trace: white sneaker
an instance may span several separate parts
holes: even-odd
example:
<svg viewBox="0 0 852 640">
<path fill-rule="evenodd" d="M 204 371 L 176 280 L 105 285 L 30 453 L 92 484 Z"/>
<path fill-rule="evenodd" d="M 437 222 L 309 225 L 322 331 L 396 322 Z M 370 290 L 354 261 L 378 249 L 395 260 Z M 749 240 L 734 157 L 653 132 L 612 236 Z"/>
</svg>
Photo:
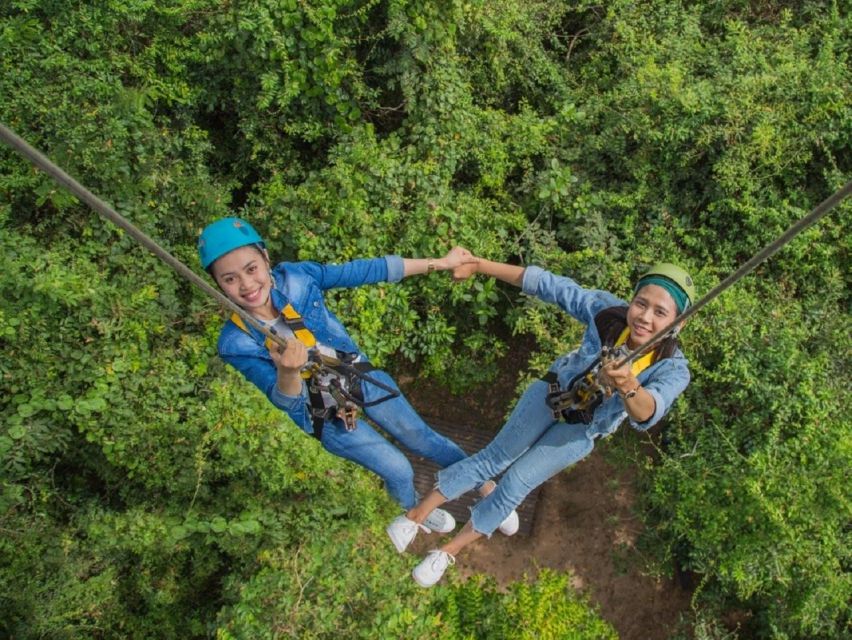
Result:
<svg viewBox="0 0 852 640">
<path fill-rule="evenodd" d="M 498 530 L 506 536 L 511 536 L 517 533 L 519 529 L 519 516 L 514 508 L 507 518 L 499 525 Z"/>
<path fill-rule="evenodd" d="M 440 580 L 449 565 L 455 564 L 455 557 L 446 552 L 438 550 L 431 550 L 424 560 L 413 569 L 412 574 L 415 581 L 422 587 L 431 587 Z"/>
<path fill-rule="evenodd" d="M 450 513 L 442 509 L 436 508 L 427 517 L 421 525 L 429 532 L 447 533 L 452 531 L 456 527 L 456 522 Z"/>
<path fill-rule="evenodd" d="M 400 553 L 404 552 L 407 547 L 414 539 L 418 531 L 422 526 L 402 515 L 397 517 L 387 526 L 386 531 L 397 550 Z"/>
</svg>

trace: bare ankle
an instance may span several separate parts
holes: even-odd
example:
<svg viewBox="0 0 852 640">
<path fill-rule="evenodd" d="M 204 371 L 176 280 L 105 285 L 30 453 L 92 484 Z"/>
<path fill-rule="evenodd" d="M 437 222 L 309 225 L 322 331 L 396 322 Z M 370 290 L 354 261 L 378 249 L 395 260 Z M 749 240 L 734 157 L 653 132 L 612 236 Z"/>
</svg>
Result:
<svg viewBox="0 0 852 640">
<path fill-rule="evenodd" d="M 406 513 L 406 517 L 411 520 L 421 525 L 428 516 L 431 510 L 428 510 L 421 505 L 417 505 L 411 509 Z"/>
<path fill-rule="evenodd" d="M 492 480 L 488 480 L 481 485 L 479 489 L 479 494 L 483 497 L 487 496 L 496 489 L 496 483 Z"/>
</svg>

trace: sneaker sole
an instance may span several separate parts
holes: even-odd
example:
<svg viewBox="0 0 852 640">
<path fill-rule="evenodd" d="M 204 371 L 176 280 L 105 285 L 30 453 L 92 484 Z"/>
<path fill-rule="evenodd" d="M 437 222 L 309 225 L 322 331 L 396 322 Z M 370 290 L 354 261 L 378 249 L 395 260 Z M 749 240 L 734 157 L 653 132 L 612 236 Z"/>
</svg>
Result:
<svg viewBox="0 0 852 640">
<path fill-rule="evenodd" d="M 452 521 L 452 526 L 449 528 L 441 529 L 430 527 L 424 524 L 420 525 L 421 529 L 428 533 L 437 533 L 442 534 L 449 533 L 455 530 L 457 523 L 454 518 Z"/>
<path fill-rule="evenodd" d="M 429 583 L 422 582 L 414 571 L 412 571 L 412 577 L 419 586 L 423 588 L 430 588 L 435 585 L 437 581 Z"/>
<path fill-rule="evenodd" d="M 452 528 L 446 529 L 440 529 L 432 528 L 434 529 L 426 528 L 426 532 L 429 533 L 434 533 L 443 534 L 450 533 L 455 530 L 455 524 Z"/>
</svg>

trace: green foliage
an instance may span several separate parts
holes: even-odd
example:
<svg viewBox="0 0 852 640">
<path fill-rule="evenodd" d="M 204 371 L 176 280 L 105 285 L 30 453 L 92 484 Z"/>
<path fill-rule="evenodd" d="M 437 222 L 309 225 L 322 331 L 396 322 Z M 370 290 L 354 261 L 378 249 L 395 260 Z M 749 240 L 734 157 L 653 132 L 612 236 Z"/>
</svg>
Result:
<svg viewBox="0 0 852 640">
<path fill-rule="evenodd" d="M 845 476 L 850 461 L 849 438 L 839 427 L 847 422 L 839 398 L 848 395 L 827 351 L 818 356 L 805 353 L 798 345 L 812 341 L 815 334 L 836 345 L 848 344 L 849 320 L 837 317 L 825 323 L 807 322 L 805 312 L 779 291 L 774 299 L 765 291 L 759 309 L 788 320 L 768 328 L 761 323 L 756 301 L 739 292 L 731 292 L 716 315 L 706 318 L 700 330 L 696 327 L 690 341 L 701 356 L 694 359 L 695 390 L 670 424 L 671 445 L 650 481 L 648 499 L 658 530 L 684 567 L 705 575 L 704 592 L 720 606 L 736 600 L 759 612 L 759 622 L 779 635 L 832 638 L 847 612 L 848 598 L 852 584 L 843 567 L 849 563 L 849 507 Z M 736 332 L 752 348 L 730 350 L 710 337 Z"/>
<path fill-rule="evenodd" d="M 225 586 L 225 592 L 234 603 L 221 611 L 217 621 L 217 638 L 228 640 L 239 638 L 327 638 L 338 637 L 361 638 L 394 638 L 403 635 L 420 638 L 436 637 L 441 617 L 431 610 L 433 599 L 408 579 L 405 564 L 410 558 L 390 553 L 377 527 L 366 535 L 357 535 L 353 532 L 333 538 L 304 539 L 286 549 L 269 549 L 259 555 L 257 568 L 250 577 L 235 575 Z"/>
<path fill-rule="evenodd" d="M 0 9 L 0 118 L 191 266 L 198 228 L 230 210 L 242 212 L 261 228 L 275 258 L 338 261 L 369 255 L 437 256 L 458 243 L 489 259 L 541 265 L 627 297 L 636 274 L 662 256 L 689 267 L 704 292 L 847 179 L 852 155 L 848 7 L 833 1 L 779 2 L 486 2 L 186 0 L 79 3 L 15 0 Z M 415 593 L 403 559 L 387 554 L 378 525 L 394 511 L 374 477 L 326 454 L 214 357 L 221 317 L 207 300 L 5 147 L 0 150 L 0 592 L 2 634 L 18 637 L 377 637 L 516 637 L 613 637 L 555 573 L 499 591 L 490 582 L 470 581 Z M 683 336 L 695 380 L 668 420 L 666 449 L 643 476 L 647 540 L 663 563 L 674 560 L 701 575 L 694 636 L 724 638 L 725 610 L 746 611 L 748 637 L 833 638 L 848 629 L 849 541 L 848 322 L 849 206 L 845 204 L 696 318 Z M 577 342 L 582 328 L 556 310 L 482 278 L 458 285 L 433 277 L 330 294 L 332 306 L 378 365 L 405 357 L 458 392 L 492 377 L 508 329 L 536 342 L 526 377 L 539 373 Z"/>
<path fill-rule="evenodd" d="M 66 527 L 52 526 L 42 518 L 20 518 L 14 521 L 14 529 L 4 528 L 4 534 L 0 539 L 0 601 L 3 611 L 3 619 L 0 625 L 5 637 L 53 637 L 57 638 L 94 637 L 108 628 L 120 631 L 122 618 L 126 613 L 126 604 L 115 588 L 118 580 L 118 567 L 99 554 L 87 550 Z M 6 526 L 10 524 L 8 516 L 3 519 Z"/>
<path fill-rule="evenodd" d="M 377 530 L 366 536 L 347 535 L 330 545 L 327 541 L 304 542 L 285 551 L 274 550 L 260 554 L 259 569 L 249 580 L 237 579 L 226 590 L 236 590 L 235 603 L 220 612 L 216 634 L 222 640 L 242 638 L 392 638 L 396 637 L 500 640 L 509 638 L 553 640 L 614 640 L 618 637 L 612 627 L 600 619 L 585 599 L 568 587 L 568 576 L 543 570 L 534 582 L 519 581 L 506 592 L 497 588 L 493 580 L 482 576 L 425 591 L 408 578 L 410 557 L 390 554 L 385 544 L 376 545 Z M 391 592 L 388 586 L 389 575 L 393 583 Z"/>
<path fill-rule="evenodd" d="M 615 640 L 618 636 L 612 627 L 597 616 L 586 600 L 569 587 L 569 577 L 544 568 L 533 581 L 520 581 L 513 584 L 507 592 L 499 590 L 492 579 L 479 576 L 445 590 L 443 607 L 447 613 L 445 629 L 441 637 L 490 640 L 517 638 L 521 640 L 543 639 L 554 640 Z"/>
</svg>

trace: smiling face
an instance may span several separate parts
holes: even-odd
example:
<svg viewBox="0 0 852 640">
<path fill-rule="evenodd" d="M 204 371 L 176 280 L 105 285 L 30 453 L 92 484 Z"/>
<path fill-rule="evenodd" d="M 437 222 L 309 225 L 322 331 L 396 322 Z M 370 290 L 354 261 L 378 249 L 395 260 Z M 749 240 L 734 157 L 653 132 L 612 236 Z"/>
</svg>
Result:
<svg viewBox="0 0 852 640">
<path fill-rule="evenodd" d="M 247 245 L 234 250 L 217 259 L 211 267 L 211 273 L 222 290 L 232 301 L 252 314 L 261 318 L 272 319 L 276 316 L 272 305 L 270 295 L 272 284 L 267 255 L 255 246 Z"/>
<path fill-rule="evenodd" d="M 653 336 L 669 324 L 677 315 L 677 306 L 671 295 L 661 286 L 653 284 L 647 284 L 637 291 L 630 303 L 627 313 L 627 321 L 630 332 L 628 346 L 633 349 L 644 344 Z"/>
</svg>

